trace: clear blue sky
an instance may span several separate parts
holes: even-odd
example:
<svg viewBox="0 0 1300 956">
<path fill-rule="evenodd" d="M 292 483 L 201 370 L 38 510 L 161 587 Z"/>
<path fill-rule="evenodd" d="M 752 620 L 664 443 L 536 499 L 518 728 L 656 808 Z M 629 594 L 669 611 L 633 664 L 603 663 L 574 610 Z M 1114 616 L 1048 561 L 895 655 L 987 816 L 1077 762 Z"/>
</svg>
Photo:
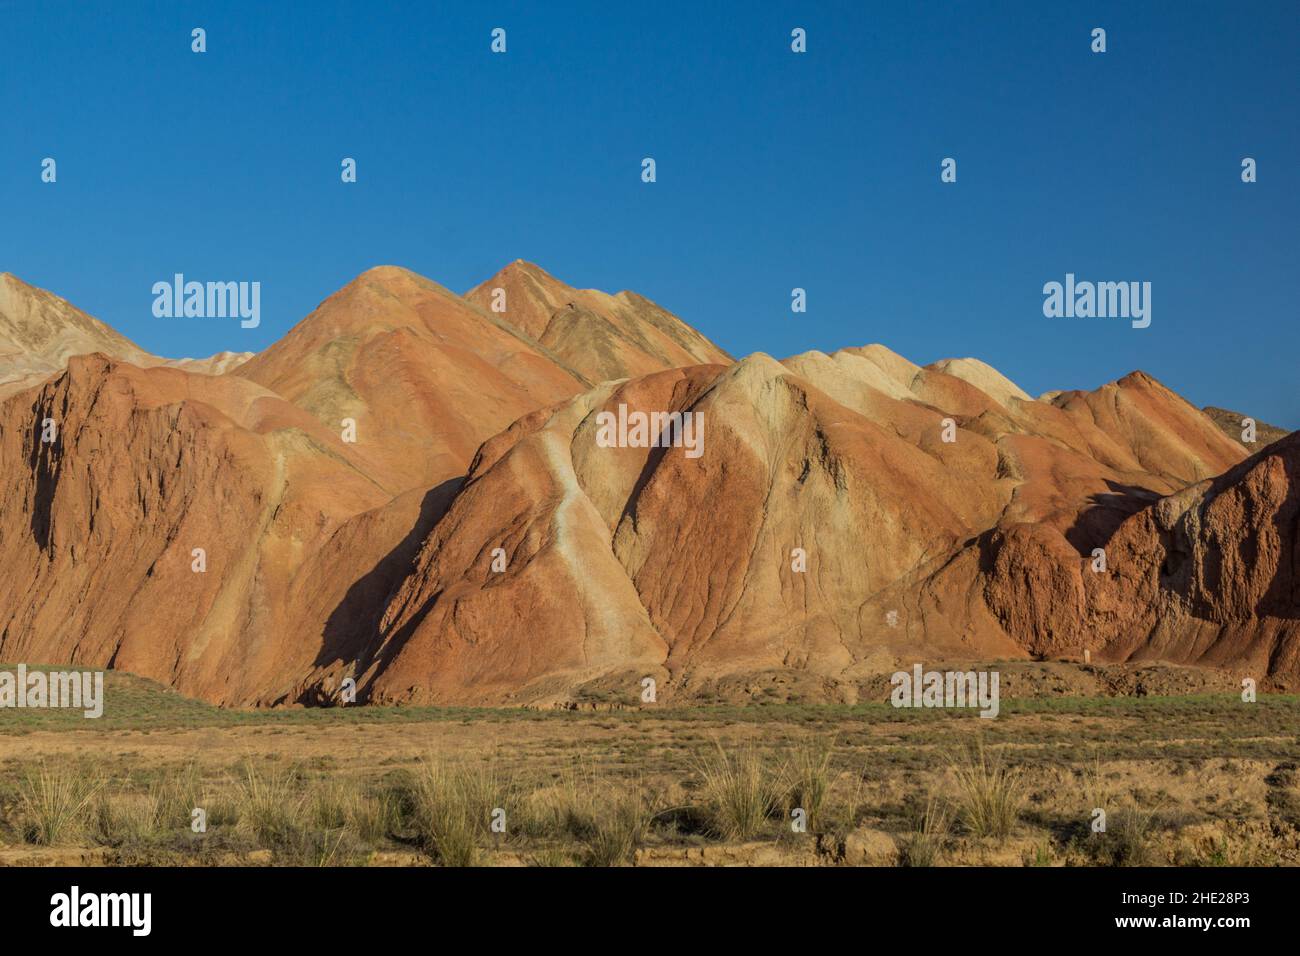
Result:
<svg viewBox="0 0 1300 956">
<path fill-rule="evenodd" d="M 920 363 L 967 354 L 990 362 L 1029 390 L 1092 387 L 1141 367 L 1197 403 L 1232 406 L 1289 427 L 1300 427 L 1300 311 L 1300 5 L 1294 2 L 682 4 L 440 3 L 90 2 L 58 5 L 0 0 L 0 268 L 62 295 L 157 353 L 174 356 L 263 348 L 367 266 L 402 264 L 461 292 L 515 258 L 531 259 L 572 285 L 642 291 L 733 352 L 782 355 L 879 341 Z M 227 319 L 155 319 L 150 288 L 179 270 L 194 279 L 261 281 L 263 324 L 250 331 Z M 1044 318 L 1041 287 L 1069 271 L 1083 279 L 1151 281 L 1153 325 L 1139 332 L 1121 320 Z M 939 183 L 940 159 L 958 159 L 958 183 Z M 808 289 L 808 314 L 790 313 L 790 289 Z M 342 157 L 358 159 L 359 183 L 340 183 Z M 807 28 L 809 53 L 790 53 L 792 27 Z M 489 31 L 508 30 L 508 54 L 491 55 Z M 1108 53 L 1089 52 L 1092 27 L 1108 30 Z M 40 183 L 40 160 L 58 160 L 58 184 Z M 208 53 L 190 53 L 192 27 L 207 28 Z M 1240 182 L 1242 157 L 1258 159 L 1259 182 Z M 640 183 L 642 157 L 657 159 L 658 183 Z"/>
</svg>

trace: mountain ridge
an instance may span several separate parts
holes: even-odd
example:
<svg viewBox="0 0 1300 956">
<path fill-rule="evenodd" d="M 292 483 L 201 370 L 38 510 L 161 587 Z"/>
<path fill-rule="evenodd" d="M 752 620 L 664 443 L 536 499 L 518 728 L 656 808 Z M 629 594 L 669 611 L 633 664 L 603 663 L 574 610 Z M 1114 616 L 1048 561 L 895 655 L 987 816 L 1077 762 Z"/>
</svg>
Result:
<svg viewBox="0 0 1300 956">
<path fill-rule="evenodd" d="M 777 359 L 759 352 L 735 360 L 644 297 L 574 289 L 520 259 L 461 296 L 402 267 L 376 266 L 339 289 L 264 352 L 187 362 L 153 357 L 70 304 L 12 279 L 0 279 L 0 329 L 38 352 L 12 360 L 0 409 L 0 658 L 121 667 L 224 706 L 333 703 L 345 677 L 355 678 L 363 702 L 567 706 L 596 693 L 634 694 L 652 676 L 664 701 L 763 697 L 784 686 L 812 687 L 824 699 L 853 701 L 893 668 L 919 660 L 1075 658 L 1087 651 L 1099 662 L 1154 659 L 1246 670 L 1272 687 L 1300 687 L 1296 436 L 1256 449 L 1141 370 L 1095 387 L 1030 396 L 994 368 L 969 357 L 918 365 L 879 344 Z M 672 442 L 606 448 L 597 438 L 601 413 L 700 416 L 700 455 Z M 54 335 L 30 331 L 33 314 L 55 323 Z"/>
</svg>

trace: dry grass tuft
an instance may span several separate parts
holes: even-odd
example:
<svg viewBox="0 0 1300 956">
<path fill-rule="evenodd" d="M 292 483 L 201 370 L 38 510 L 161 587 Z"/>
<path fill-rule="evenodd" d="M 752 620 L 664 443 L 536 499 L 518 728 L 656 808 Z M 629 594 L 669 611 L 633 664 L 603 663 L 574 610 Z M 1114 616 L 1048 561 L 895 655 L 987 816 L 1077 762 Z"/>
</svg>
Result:
<svg viewBox="0 0 1300 956">
<path fill-rule="evenodd" d="M 728 839 L 747 840 L 759 833 L 780 805 L 785 789 L 781 774 L 773 769 L 769 761 L 751 743 L 729 754 L 718 741 L 715 752 L 698 760 L 697 771 L 702 781 L 702 792 L 708 815 L 716 832 Z"/>
<path fill-rule="evenodd" d="M 20 810 L 24 837 L 31 843 L 52 846 L 73 842 L 84 837 L 91 825 L 96 798 L 105 785 L 104 777 L 86 768 L 67 763 L 51 766 L 43 761 L 40 765 L 27 773 L 20 791 Z"/>
<path fill-rule="evenodd" d="M 1017 768 L 1007 768 L 1001 754 L 988 752 L 982 739 L 965 749 L 962 755 L 950 759 L 950 769 L 956 780 L 957 788 L 956 803 L 958 819 L 967 831 L 975 836 L 1005 839 L 1015 827 L 1026 796 L 1022 772 Z"/>
</svg>

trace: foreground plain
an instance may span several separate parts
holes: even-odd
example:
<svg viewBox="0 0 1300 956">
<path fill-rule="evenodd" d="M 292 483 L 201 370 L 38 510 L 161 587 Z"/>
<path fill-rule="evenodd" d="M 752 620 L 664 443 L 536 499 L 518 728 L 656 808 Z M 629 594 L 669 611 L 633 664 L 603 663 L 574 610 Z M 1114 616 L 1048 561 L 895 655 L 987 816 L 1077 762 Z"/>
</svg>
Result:
<svg viewBox="0 0 1300 956">
<path fill-rule="evenodd" d="M 1278 695 L 1245 704 L 1235 695 L 1034 698 L 1004 701 L 999 718 L 985 721 L 971 712 L 896 709 L 885 703 L 558 711 L 364 707 L 233 712 L 190 700 L 137 677 L 109 673 L 107 713 L 97 721 L 67 711 L 0 712 L 0 863 L 15 865 L 87 864 L 450 865 L 1296 865 L 1300 855 L 1300 697 Z M 194 809 L 202 809 L 207 832 L 193 832 Z M 1093 831 L 1098 809 L 1106 812 L 1106 832 Z"/>
</svg>

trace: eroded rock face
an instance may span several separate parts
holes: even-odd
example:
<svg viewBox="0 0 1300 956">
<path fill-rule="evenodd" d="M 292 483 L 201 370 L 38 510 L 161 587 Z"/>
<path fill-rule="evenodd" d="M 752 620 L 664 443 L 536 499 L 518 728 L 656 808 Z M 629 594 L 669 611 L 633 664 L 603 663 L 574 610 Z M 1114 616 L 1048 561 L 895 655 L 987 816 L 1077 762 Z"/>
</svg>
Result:
<svg viewBox="0 0 1300 956">
<path fill-rule="evenodd" d="M 962 379 L 873 348 L 832 356 L 809 353 L 783 364 L 757 354 L 728 367 L 700 366 L 612 384 L 526 418 L 484 446 L 465 485 L 383 619 L 388 664 L 366 675 L 377 700 L 554 702 L 593 678 L 629 671 L 662 679 L 669 695 L 738 675 L 790 669 L 849 685 L 905 660 L 1080 655 L 1087 648 L 1104 661 L 1149 656 L 1194 662 L 1205 653 L 1191 645 L 1171 655 L 1155 624 L 1189 633 L 1236 605 L 1238 626 L 1263 633 L 1275 627 L 1208 571 L 1151 586 L 1151 567 L 1162 567 L 1158 538 L 1129 544 L 1132 532 L 1199 487 L 1198 479 L 1232 468 L 1243 452 L 1197 410 L 1144 374 L 1136 373 L 1091 393 L 1061 393 L 1050 402 L 1032 402 L 1005 380 L 964 364 Z M 692 459 L 684 448 L 602 448 L 596 439 L 598 415 L 622 405 L 634 411 L 700 413 L 705 420 L 705 452 Z M 1256 503 L 1220 520 L 1249 540 L 1252 520 L 1268 510 Z M 1213 533 L 1201 525 L 1187 531 L 1208 554 L 1217 549 Z M 492 573 L 488 555 L 497 546 L 511 555 L 507 570 Z M 1273 581 L 1273 573 L 1242 560 L 1233 572 Z M 1000 400 L 971 385 L 972 376 L 995 382 Z M 1093 548 L 1103 548 L 1108 571 L 1093 573 Z M 1298 675 L 1268 664 L 1261 672 L 1289 680 Z M 1171 612 L 1182 602 L 1190 615 L 1173 626 Z M 943 441 L 945 423 L 955 426 L 954 441 Z"/>
<path fill-rule="evenodd" d="M 6 464 L 0 482 L 0 659 L 113 666 L 166 682 L 183 692 L 227 704 L 253 700 L 303 662 L 278 596 L 286 592 L 296 569 L 348 515 L 388 500 L 348 459 L 349 450 L 305 413 L 252 383 L 162 368 L 145 369 L 93 355 L 72 358 L 65 373 L 0 405 L 0 455 Z M 194 570 L 200 548 L 205 571 Z"/>
<path fill-rule="evenodd" d="M 1091 637 L 1108 657 L 1161 657 L 1172 661 L 1244 667 L 1259 673 L 1275 674 L 1293 684 L 1300 673 L 1300 515 L 1300 435 L 1291 434 L 1214 479 L 1201 482 L 1159 502 L 1122 524 L 1107 549 L 1120 557 L 1123 573 L 1090 581 L 1090 605 L 1097 608 Z"/>
<path fill-rule="evenodd" d="M 1104 544 L 1105 572 L 1094 571 L 1094 560 L 1062 551 L 1052 560 L 1040 554 L 1051 537 L 1041 529 L 1023 529 L 1018 542 L 1001 536 L 993 542 L 993 562 L 985 587 L 986 602 L 1010 634 L 1036 653 L 1065 655 L 1091 651 L 1094 660 L 1160 660 L 1234 668 L 1295 686 L 1300 675 L 1297 641 L 1300 598 L 1300 571 L 1295 544 L 1300 533 L 1300 436 L 1291 435 L 1216 477 L 1158 500 L 1123 521 Z"/>
<path fill-rule="evenodd" d="M 776 684 L 849 701 L 902 663 L 1091 655 L 1095 661 L 1162 660 L 1243 670 L 1281 686 L 1300 686 L 1297 435 L 1252 456 L 1204 414 L 1140 371 L 1091 391 L 1054 392 L 1036 400 L 986 364 L 965 358 L 920 367 L 878 345 L 776 360 L 758 353 L 735 363 L 683 323 L 639 297 L 573 290 L 527 263 L 515 263 L 462 298 L 406 270 L 381 267 L 358 277 L 261 356 L 219 356 L 199 367 L 153 358 L 10 282 L 26 342 L 65 340 L 65 332 L 32 330 L 32 315 L 65 325 L 126 356 L 58 354 L 0 406 L 0 660 L 66 662 L 128 669 L 223 705 L 334 701 L 343 678 L 357 678 L 361 701 L 569 704 L 592 689 L 636 698 L 649 676 L 663 701 Z M 608 442 L 605 422 L 642 414 L 691 416 L 698 443 Z M 491 311 L 493 289 L 506 288 L 507 312 Z M 57 440 L 41 441 L 44 420 L 57 423 Z M 356 443 L 343 438 L 343 418 L 357 423 Z M 193 548 L 204 548 L 207 571 L 195 572 Z"/>
</svg>

